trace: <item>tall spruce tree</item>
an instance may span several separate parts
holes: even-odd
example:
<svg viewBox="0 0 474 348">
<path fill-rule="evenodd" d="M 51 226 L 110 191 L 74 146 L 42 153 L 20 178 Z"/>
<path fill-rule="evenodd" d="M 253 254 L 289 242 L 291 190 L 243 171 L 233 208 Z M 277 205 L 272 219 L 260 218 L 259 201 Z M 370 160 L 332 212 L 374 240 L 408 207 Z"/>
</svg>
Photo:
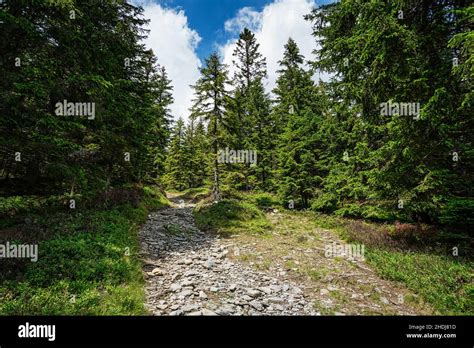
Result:
<svg viewBox="0 0 474 348">
<path fill-rule="evenodd" d="M 236 70 L 234 78 L 236 87 L 245 92 L 250 88 L 252 83 L 256 80 L 265 78 L 267 76 L 266 65 L 266 60 L 259 51 L 259 45 L 256 40 L 255 35 L 247 28 L 245 28 L 240 34 L 233 53 L 234 58 L 233 63 Z"/>
<path fill-rule="evenodd" d="M 255 176 L 255 187 L 264 190 L 269 190 L 273 189 L 274 185 L 272 173 L 276 160 L 275 154 L 277 142 L 275 135 L 275 123 L 272 117 L 271 108 L 271 101 L 269 96 L 266 92 L 262 81 L 259 77 L 251 85 L 248 91 L 248 108 L 249 112 L 253 117 L 254 125 L 250 137 L 250 141 L 253 150 L 257 151 L 257 161 L 256 165 L 250 168 L 250 172 Z"/>
<path fill-rule="evenodd" d="M 226 126 L 225 114 L 226 106 L 228 103 L 229 93 L 226 86 L 229 84 L 227 67 L 221 62 L 217 53 L 212 53 L 205 61 L 205 65 L 200 68 L 201 77 L 193 87 L 195 91 L 195 97 L 192 109 L 193 115 L 200 117 L 208 123 L 208 133 L 212 150 L 213 176 L 213 181 L 212 198 L 216 201 L 221 200 L 220 183 L 220 176 L 218 154 L 219 148 L 222 143 L 222 134 Z"/>
<path fill-rule="evenodd" d="M 143 9 L 121 2 L 83 0 L 78 2 L 64 1 L 3 2 L 1 14 L 0 36 L 8 39 L 0 41 L 0 68 L 1 80 L 0 107 L 2 115 L 0 122 L 0 160 L 3 165 L 1 185 L 3 189 L 21 193 L 50 192 L 93 193 L 110 185 L 142 180 L 150 169 L 150 152 L 155 136 L 161 132 L 155 120 L 162 118 L 162 114 L 154 108 L 156 97 L 150 82 L 154 72 L 152 54 L 139 42 L 145 37 Z M 90 111 L 95 105 L 95 115 L 77 115 L 69 117 L 58 115 L 56 104 L 65 101 L 73 103 L 89 103 Z M 15 154 L 21 154 L 21 161 L 15 161 Z"/>
<path fill-rule="evenodd" d="M 165 150 L 171 131 L 171 125 L 172 119 L 170 107 L 174 100 L 172 93 L 173 88 L 167 74 L 165 67 L 157 65 L 150 77 L 149 85 L 151 94 L 154 99 L 151 112 L 155 115 L 153 124 L 147 132 L 150 136 L 149 152 L 152 161 L 148 167 L 147 174 L 150 179 L 159 177 L 164 171 L 164 164 L 166 155 Z M 155 56 L 153 63 L 157 62 Z"/>
<path fill-rule="evenodd" d="M 283 58 L 279 63 L 281 68 L 278 72 L 277 87 L 273 90 L 276 96 L 275 117 L 278 122 L 281 133 L 278 151 L 279 163 L 278 174 L 279 184 L 279 190 L 285 199 L 297 201 L 300 206 L 308 207 L 310 198 L 312 198 L 317 180 L 318 169 L 316 165 L 315 149 L 318 144 L 318 117 L 317 112 L 321 111 L 321 101 L 311 77 L 311 73 L 303 68 L 304 58 L 301 54 L 295 41 L 290 38 L 286 44 Z"/>
<path fill-rule="evenodd" d="M 228 166 L 234 171 L 240 171 L 244 178 L 244 187 L 248 189 L 257 186 L 264 187 L 269 177 L 268 158 L 271 143 L 267 137 L 271 137 L 269 128 L 272 124 L 269 118 L 270 114 L 269 109 L 270 100 L 263 87 L 263 79 L 267 76 L 266 65 L 266 60 L 259 51 L 259 47 L 254 34 L 246 27 L 240 34 L 233 53 L 233 63 L 235 68 L 233 97 L 228 116 L 232 122 L 233 144 L 237 149 L 257 150 L 259 164 L 251 169 L 250 163 Z M 265 138 L 258 139 L 255 132 L 258 128 L 259 135 Z"/>
<path fill-rule="evenodd" d="M 186 172 L 188 176 L 188 188 L 194 188 L 203 186 L 207 177 L 207 171 L 209 168 L 209 154 L 208 143 L 204 125 L 202 121 L 191 117 L 187 126 L 184 144 L 184 150 L 186 153 L 188 159 L 186 163 Z"/>
<path fill-rule="evenodd" d="M 212 165 L 210 162 L 210 154 L 208 137 L 206 131 L 204 124 L 200 119 L 195 128 L 194 136 L 193 140 L 195 149 L 195 155 L 196 169 L 194 172 L 195 186 L 198 187 L 203 185 L 207 182 L 209 177 L 208 173 L 209 169 Z"/>
<path fill-rule="evenodd" d="M 186 136 L 185 125 L 183 119 L 179 117 L 172 131 L 167 155 L 165 165 L 165 174 L 163 180 L 167 188 L 179 190 L 183 190 L 189 187 L 189 175 L 188 166 L 189 154 L 187 150 L 185 142 Z"/>
</svg>

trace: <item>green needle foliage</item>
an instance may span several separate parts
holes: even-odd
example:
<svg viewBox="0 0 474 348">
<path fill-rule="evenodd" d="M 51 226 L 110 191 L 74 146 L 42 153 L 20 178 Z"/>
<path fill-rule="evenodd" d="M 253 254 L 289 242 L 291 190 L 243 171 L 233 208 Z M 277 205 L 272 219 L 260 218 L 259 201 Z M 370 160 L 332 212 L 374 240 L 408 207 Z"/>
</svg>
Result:
<svg viewBox="0 0 474 348">
<path fill-rule="evenodd" d="M 472 74 L 468 74 L 472 51 L 469 41 L 469 33 L 467 2 L 461 1 L 372 1 L 368 2 L 348 0 L 316 9 L 306 18 L 312 22 L 321 48 L 315 52 L 318 60 L 313 62 L 314 67 L 334 74 L 334 78 L 325 87 L 330 98 L 329 114 L 324 120 L 325 158 L 321 161 L 328 166 L 328 172 L 313 203 L 314 208 L 350 215 L 384 219 L 397 217 L 419 222 L 437 223 L 446 218 L 464 225 L 468 215 L 472 216 L 473 171 L 472 132 Z M 418 103 L 420 107 L 419 114 L 414 116 L 396 112 L 390 115 L 383 114 L 381 106 L 385 102 Z M 469 211 L 459 209 L 461 205 Z"/>
<path fill-rule="evenodd" d="M 220 187 L 220 173 L 218 159 L 218 152 L 222 142 L 222 138 L 226 125 L 226 107 L 228 103 L 229 94 L 226 87 L 229 83 L 227 68 L 221 61 L 217 53 L 213 53 L 205 62 L 205 66 L 200 69 L 201 76 L 194 87 L 195 95 L 194 104 L 192 109 L 194 117 L 199 117 L 208 123 L 208 133 L 210 137 L 210 145 L 212 149 L 213 187 L 212 195 L 215 200 L 219 200 L 221 196 Z"/>
<path fill-rule="evenodd" d="M 0 188 L 8 194 L 31 194 L 53 192 L 81 192 L 101 190 L 112 185 L 139 181 L 156 176 L 163 168 L 163 156 L 169 130 L 169 106 L 172 101 L 170 82 L 164 69 L 157 66 L 155 56 L 139 42 L 147 35 L 143 28 L 147 21 L 141 18 L 143 10 L 121 1 L 86 1 L 57 2 L 27 1 L 9 2 L 3 7 L 0 34 L 5 39 L 0 42 L 0 73 L 2 77 L 0 99 L 0 142 L 2 169 Z M 73 102 L 94 104 L 95 115 L 88 117 L 81 115 L 62 116 L 57 114 L 57 103 Z"/>
</svg>

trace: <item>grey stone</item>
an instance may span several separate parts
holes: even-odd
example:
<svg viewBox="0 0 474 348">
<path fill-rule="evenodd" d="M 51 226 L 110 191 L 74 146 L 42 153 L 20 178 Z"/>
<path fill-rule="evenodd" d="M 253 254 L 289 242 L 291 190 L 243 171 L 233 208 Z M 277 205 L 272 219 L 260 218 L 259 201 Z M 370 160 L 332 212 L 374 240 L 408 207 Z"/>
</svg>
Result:
<svg viewBox="0 0 474 348">
<path fill-rule="evenodd" d="M 174 284 L 171 284 L 170 289 L 171 291 L 175 292 L 181 289 L 181 285 L 176 283 L 172 283 Z"/>
<path fill-rule="evenodd" d="M 214 267 L 215 263 L 213 260 L 209 259 L 205 261 L 204 266 L 205 268 L 210 269 L 213 267 Z"/>
<path fill-rule="evenodd" d="M 285 300 L 279 297 L 270 297 L 268 300 L 269 302 L 274 303 L 284 303 L 285 301 Z"/>
<path fill-rule="evenodd" d="M 189 279 L 184 279 L 186 280 L 182 281 L 181 285 L 184 287 L 189 286 L 194 286 L 195 282 L 193 280 Z"/>
<path fill-rule="evenodd" d="M 260 287 L 257 289 L 267 294 L 271 294 L 272 293 L 272 289 L 269 287 Z"/>
<path fill-rule="evenodd" d="M 201 312 L 203 316 L 214 316 L 218 315 L 217 313 L 211 310 L 207 309 L 202 309 Z"/>
<path fill-rule="evenodd" d="M 263 309 L 263 307 L 261 303 L 255 300 L 254 300 L 249 303 L 254 309 L 255 309 L 259 311 L 262 311 Z"/>
<path fill-rule="evenodd" d="M 251 288 L 247 288 L 249 289 L 246 289 L 247 294 L 251 297 L 254 298 L 259 297 L 261 294 L 261 292 L 257 290 Z"/>
<path fill-rule="evenodd" d="M 183 306 L 181 309 L 182 311 L 186 313 L 186 312 L 190 312 L 198 310 L 200 307 L 199 305 L 195 304 L 190 304 Z"/>
</svg>

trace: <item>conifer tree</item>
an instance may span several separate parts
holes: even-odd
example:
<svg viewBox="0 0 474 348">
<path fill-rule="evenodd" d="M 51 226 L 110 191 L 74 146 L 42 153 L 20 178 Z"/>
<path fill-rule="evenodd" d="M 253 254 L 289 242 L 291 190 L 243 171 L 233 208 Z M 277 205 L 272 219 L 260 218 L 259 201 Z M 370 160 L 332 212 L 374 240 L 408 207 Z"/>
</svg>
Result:
<svg viewBox="0 0 474 348">
<path fill-rule="evenodd" d="M 380 1 L 361 2 L 353 0 L 319 7 L 308 17 L 314 24 L 314 34 L 320 45 L 314 66 L 337 75 L 326 87 L 331 99 L 329 116 L 325 118 L 326 138 L 329 172 L 323 183 L 323 193 L 317 203 L 318 208 L 336 210 L 341 213 L 384 219 L 398 217 L 427 222 L 440 221 L 446 208 L 463 197 L 466 206 L 474 207 L 466 198 L 472 196 L 471 181 L 466 174 L 472 166 L 472 138 L 467 130 L 472 128 L 472 117 L 467 116 L 469 107 L 463 100 L 466 85 L 456 71 L 464 66 L 465 52 L 459 58 L 449 45 L 456 46 L 455 32 L 466 38 L 465 18 L 459 13 L 468 6 L 466 1 L 402 1 L 392 2 Z M 389 103 L 419 105 L 419 113 L 409 114 L 393 108 L 390 114 L 383 113 L 382 105 Z M 453 57 L 459 59 L 459 68 L 455 67 Z M 465 157 L 459 161 L 461 152 Z"/>
<path fill-rule="evenodd" d="M 151 83 L 154 72 L 152 53 L 139 43 L 144 37 L 143 26 L 147 23 L 142 17 L 143 9 L 123 2 L 83 0 L 78 2 L 64 1 L 2 2 L 0 34 L 5 39 L 0 42 L 0 70 L 1 80 L 0 107 L 2 115 L 0 122 L 0 159 L 4 168 L 0 184 L 5 189 L 12 188 L 32 194 L 36 192 L 60 192 L 92 194 L 111 185 L 142 180 L 153 166 L 151 151 L 156 141 L 165 142 L 157 121 L 163 116 L 154 106 L 157 97 Z M 68 118 L 55 113 L 56 103 L 65 101 L 73 103 L 88 103 L 91 111 L 95 105 L 95 115 L 77 115 Z M 15 161 L 15 153 L 22 153 L 22 161 Z"/>
<path fill-rule="evenodd" d="M 219 148 L 222 144 L 222 134 L 226 126 L 225 114 L 226 106 L 228 103 L 229 94 L 226 87 L 229 84 L 227 67 L 221 62 L 217 53 L 212 53 L 205 61 L 205 65 L 200 68 L 201 77 L 193 87 L 195 91 L 195 97 L 192 110 L 194 115 L 201 118 L 207 122 L 208 130 L 207 132 L 210 138 L 210 144 L 212 149 L 213 181 L 212 197 L 216 201 L 221 200 L 220 183 L 220 177 L 218 157 Z"/>
<path fill-rule="evenodd" d="M 189 175 L 187 162 L 189 158 L 185 146 L 185 141 L 186 135 L 184 122 L 182 118 L 179 118 L 176 123 L 172 131 L 165 166 L 166 173 L 164 176 L 163 181 L 168 188 L 179 190 L 183 190 L 188 188 L 188 175 Z"/>
<path fill-rule="evenodd" d="M 255 35 L 247 28 L 245 28 L 240 34 L 233 53 L 234 58 L 233 63 L 236 70 L 234 78 L 236 87 L 245 92 L 249 89 L 251 85 L 255 80 L 264 78 L 267 76 L 266 65 L 266 60 L 259 51 L 259 45 L 256 40 Z"/>
<path fill-rule="evenodd" d="M 249 113 L 253 115 L 254 125 L 250 138 L 250 142 L 253 150 L 257 151 L 257 164 L 249 169 L 254 173 L 257 188 L 264 190 L 271 190 L 274 186 L 272 175 L 273 168 L 276 161 L 275 153 L 276 149 L 275 124 L 271 112 L 271 101 L 269 96 L 266 92 L 263 84 L 260 78 L 253 82 L 248 91 L 248 102 Z"/>
<path fill-rule="evenodd" d="M 232 123 L 233 143 L 237 149 L 256 150 L 258 159 L 262 164 L 250 169 L 250 163 L 227 166 L 233 171 L 240 171 L 244 179 L 244 186 L 249 189 L 259 182 L 259 186 L 264 186 L 263 182 L 268 179 L 268 154 L 270 143 L 267 139 L 258 139 L 258 147 L 256 142 L 257 137 L 255 132 L 258 128 L 260 136 L 270 136 L 268 128 L 271 124 L 269 117 L 269 97 L 265 92 L 263 85 L 263 79 L 267 76 L 266 65 L 266 60 L 259 51 L 259 47 L 254 34 L 246 27 L 240 34 L 233 53 L 233 63 L 235 68 L 233 97 L 228 116 Z M 257 177 L 249 178 L 253 174 Z M 233 178 L 239 177 L 234 174 Z"/>
<path fill-rule="evenodd" d="M 164 170 L 165 155 L 165 149 L 170 136 L 172 119 L 170 107 L 174 100 L 172 93 L 173 88 L 164 66 L 157 66 L 155 71 L 150 80 L 150 89 L 154 99 L 152 108 L 152 112 L 156 115 L 153 124 L 147 132 L 150 136 L 150 145 L 149 150 L 152 161 L 147 172 L 149 177 L 154 178 L 158 177 L 163 174 Z"/>
<path fill-rule="evenodd" d="M 317 113 L 320 106 L 320 101 L 309 72 L 303 68 L 304 58 L 301 54 L 295 41 L 290 38 L 286 44 L 283 58 L 279 63 L 281 67 L 274 92 L 276 96 L 275 117 L 280 128 L 279 161 L 278 175 L 279 183 L 279 190 L 285 199 L 298 201 L 300 206 L 307 207 L 315 189 L 317 169 L 314 149 L 318 141 L 317 137 L 318 127 L 318 117 Z"/>
</svg>

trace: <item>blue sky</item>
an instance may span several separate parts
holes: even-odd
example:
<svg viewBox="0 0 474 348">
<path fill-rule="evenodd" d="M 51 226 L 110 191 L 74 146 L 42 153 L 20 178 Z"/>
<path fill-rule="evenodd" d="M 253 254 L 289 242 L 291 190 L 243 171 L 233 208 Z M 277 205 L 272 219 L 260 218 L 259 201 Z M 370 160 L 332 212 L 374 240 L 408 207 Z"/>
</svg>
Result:
<svg viewBox="0 0 474 348">
<path fill-rule="evenodd" d="M 230 35 L 224 29 L 224 23 L 235 16 L 242 7 L 251 7 L 259 13 L 266 5 L 274 1 L 270 0 L 163 0 L 161 1 L 156 1 L 167 7 L 183 9 L 188 17 L 190 27 L 194 28 L 198 32 L 202 39 L 196 50 L 199 57 L 202 60 L 215 50 L 217 44 L 224 43 L 228 40 Z M 331 0 L 319 0 L 315 3 L 320 4 L 331 2 Z"/>
<path fill-rule="evenodd" d="M 248 27 L 253 31 L 260 46 L 260 51 L 267 59 L 268 78 L 265 82 L 268 93 L 273 89 L 277 77 L 278 63 L 283 53 L 283 47 L 289 37 L 293 38 L 299 46 L 302 54 L 308 59 L 313 58 L 313 51 L 317 49 L 315 39 L 312 35 L 311 24 L 303 19 L 315 6 L 330 2 L 332 0 L 131 0 L 134 4 L 144 6 L 144 17 L 150 20 L 148 28 L 150 32 L 145 44 L 154 51 L 159 63 L 165 66 L 173 84 L 175 102 L 171 108 L 175 118 L 180 117 L 187 119 L 194 91 L 190 87 L 199 77 L 199 69 L 208 55 L 216 50 L 229 67 L 229 74 L 232 78 L 232 54 L 238 34 L 244 27 Z"/>
<path fill-rule="evenodd" d="M 252 7 L 257 11 L 261 11 L 265 5 L 269 3 L 269 0 L 179 0 L 174 0 L 181 5 L 185 10 L 188 16 L 189 22 L 191 27 L 195 28 L 203 39 L 197 50 L 198 55 L 202 59 L 207 56 L 215 49 L 215 45 L 219 43 L 225 43 L 229 38 L 229 34 L 224 29 L 224 23 L 236 15 L 239 9 L 245 7 Z"/>
</svg>

